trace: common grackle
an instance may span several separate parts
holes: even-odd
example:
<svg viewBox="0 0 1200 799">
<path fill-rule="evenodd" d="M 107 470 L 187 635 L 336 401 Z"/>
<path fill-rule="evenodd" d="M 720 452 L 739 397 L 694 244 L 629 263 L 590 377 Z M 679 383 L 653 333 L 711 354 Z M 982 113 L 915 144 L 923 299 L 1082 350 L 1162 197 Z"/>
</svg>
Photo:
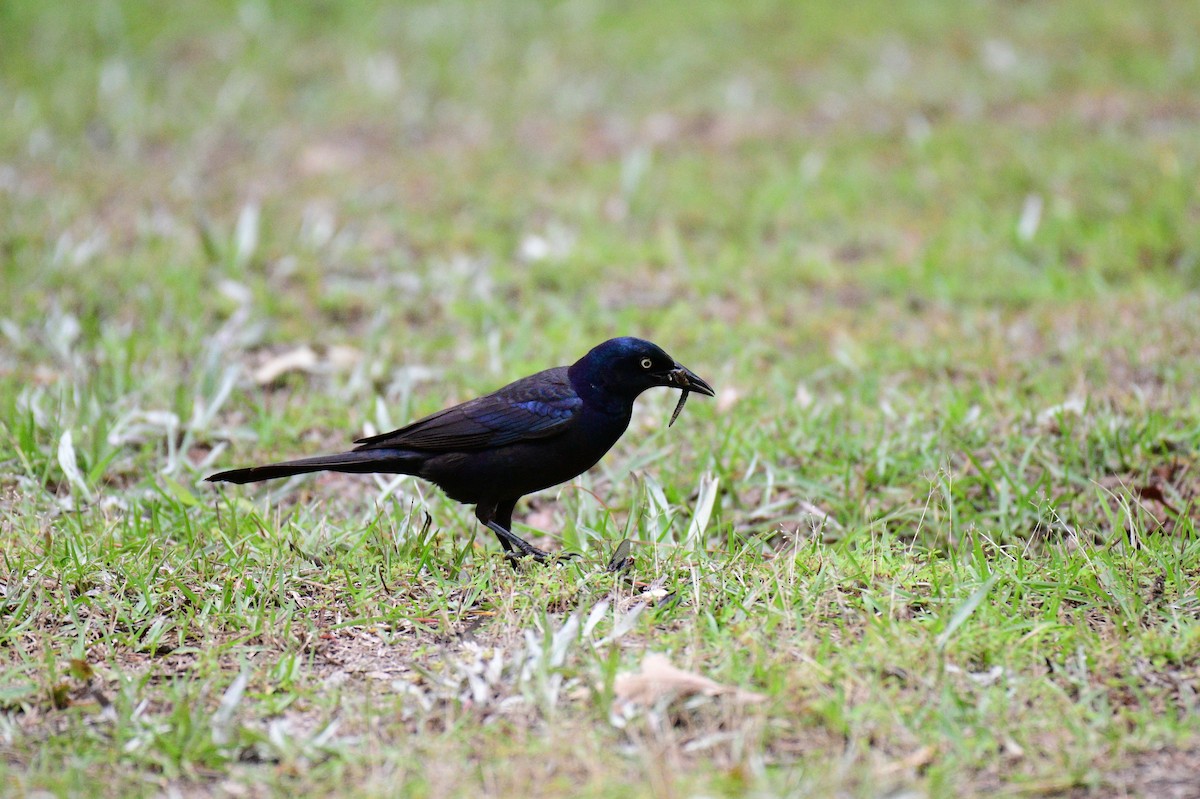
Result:
<svg viewBox="0 0 1200 799">
<path fill-rule="evenodd" d="M 452 500 L 475 505 L 476 518 L 494 532 L 509 557 L 531 556 L 542 561 L 549 555 L 511 532 L 511 520 L 516 502 L 524 495 L 567 481 L 593 466 L 628 428 L 635 398 L 648 387 L 663 386 L 681 389 L 680 407 L 690 391 L 713 397 L 713 388 L 654 344 L 631 336 L 603 341 L 573 365 L 554 368 L 520 379 L 490 394 L 435 413 L 398 430 L 358 440 L 352 451 L 221 472 L 206 478 L 212 482 L 246 483 L 318 471 L 407 474 L 421 477 L 441 487 Z"/>
</svg>

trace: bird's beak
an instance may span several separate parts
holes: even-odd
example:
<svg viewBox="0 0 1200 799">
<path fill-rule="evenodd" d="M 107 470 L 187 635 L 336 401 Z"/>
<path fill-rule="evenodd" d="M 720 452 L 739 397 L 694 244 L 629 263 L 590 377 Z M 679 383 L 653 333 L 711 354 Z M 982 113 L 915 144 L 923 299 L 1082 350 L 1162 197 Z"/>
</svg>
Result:
<svg viewBox="0 0 1200 799">
<path fill-rule="evenodd" d="M 693 372 L 680 364 L 676 363 L 673 369 L 666 373 L 667 381 L 666 385 L 709 396 L 715 396 L 715 392 L 709 384 Z"/>
</svg>

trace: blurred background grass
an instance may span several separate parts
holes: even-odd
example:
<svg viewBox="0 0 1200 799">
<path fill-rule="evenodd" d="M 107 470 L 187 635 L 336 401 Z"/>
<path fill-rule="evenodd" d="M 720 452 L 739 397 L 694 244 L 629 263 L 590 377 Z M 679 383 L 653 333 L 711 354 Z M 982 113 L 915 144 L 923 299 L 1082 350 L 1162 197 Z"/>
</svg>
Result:
<svg viewBox="0 0 1200 799">
<path fill-rule="evenodd" d="M 322 3 L 180 3 L 167 14 L 154 3 L 4 4 L 3 88 L 9 112 L 0 133 L 8 158 L 5 257 L 9 317 L 67 307 L 83 320 L 114 317 L 158 349 L 161 336 L 200 335 L 214 320 L 191 309 L 224 276 L 248 284 L 268 318 L 271 340 L 295 339 L 318 325 L 328 339 L 355 339 L 378 313 L 388 325 L 414 316 L 423 339 L 478 339 L 493 330 L 520 353 L 532 324 L 567 357 L 599 336 L 631 327 L 686 347 L 699 336 L 721 361 L 736 354 L 758 367 L 782 348 L 815 351 L 798 366 L 819 368 L 830 326 L 852 329 L 877 351 L 895 336 L 877 316 L 914 317 L 913 302 L 1007 309 L 1038 301 L 1075 300 L 1118 289 L 1175 295 L 1196 285 L 1196 44 L 1187 4 L 912 3 L 899 12 L 888 4 Z M 261 209 L 261 241 L 249 257 L 229 260 L 197 233 L 228 238 L 245 204 Z M 520 263 L 521 242 L 531 235 L 557 243 L 536 263 Z M 1036 211 L 1029 236 L 1017 232 L 1022 211 Z"/>
</svg>

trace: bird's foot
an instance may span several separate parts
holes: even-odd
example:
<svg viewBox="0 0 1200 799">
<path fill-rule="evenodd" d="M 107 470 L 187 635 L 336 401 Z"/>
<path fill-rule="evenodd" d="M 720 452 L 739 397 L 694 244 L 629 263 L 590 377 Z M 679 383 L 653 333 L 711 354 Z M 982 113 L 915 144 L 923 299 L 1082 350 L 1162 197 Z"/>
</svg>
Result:
<svg viewBox="0 0 1200 799">
<path fill-rule="evenodd" d="M 570 552 L 549 553 L 534 547 L 530 546 L 531 552 L 524 552 L 517 550 L 511 550 L 504 553 L 506 558 L 515 569 L 518 563 L 528 558 L 540 564 L 553 564 L 567 562 L 581 558 L 578 553 Z"/>
<path fill-rule="evenodd" d="M 515 566 L 516 562 L 527 557 L 539 563 L 550 563 L 573 560 L 580 557 L 577 553 L 565 552 L 553 554 L 536 547 L 495 522 L 488 522 L 487 526 L 495 532 L 506 549 L 505 556 Z"/>
</svg>

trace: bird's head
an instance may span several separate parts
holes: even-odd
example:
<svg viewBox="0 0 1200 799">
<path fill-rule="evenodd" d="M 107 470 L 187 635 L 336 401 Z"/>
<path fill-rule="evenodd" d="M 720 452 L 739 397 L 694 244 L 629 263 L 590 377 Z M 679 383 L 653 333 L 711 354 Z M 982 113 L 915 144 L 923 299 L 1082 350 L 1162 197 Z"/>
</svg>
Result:
<svg viewBox="0 0 1200 799">
<path fill-rule="evenodd" d="M 595 347 L 571 367 L 572 378 L 616 395 L 632 398 L 649 388 L 663 386 L 714 396 L 714 392 L 709 384 L 693 372 L 676 361 L 662 349 L 651 342 L 633 337 L 621 337 L 608 340 Z"/>
</svg>

